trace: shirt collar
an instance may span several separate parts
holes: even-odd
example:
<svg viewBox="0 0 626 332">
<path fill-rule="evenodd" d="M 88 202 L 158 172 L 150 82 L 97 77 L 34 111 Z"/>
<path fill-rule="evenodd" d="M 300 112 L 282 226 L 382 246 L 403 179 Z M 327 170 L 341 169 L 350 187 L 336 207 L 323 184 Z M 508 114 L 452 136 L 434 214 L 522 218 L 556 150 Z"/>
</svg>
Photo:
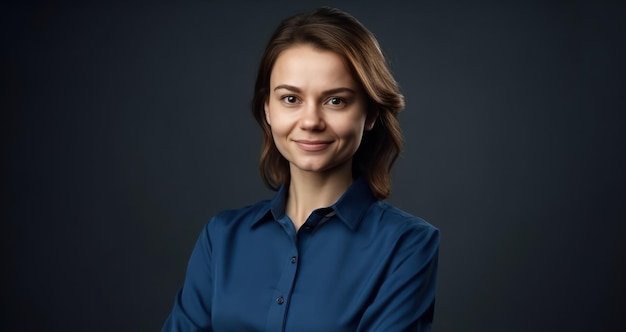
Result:
<svg viewBox="0 0 626 332">
<path fill-rule="evenodd" d="M 353 183 L 332 207 L 335 211 L 338 217 L 346 223 L 352 230 L 356 229 L 370 205 L 377 200 L 372 193 L 368 184 L 363 177 L 358 177 Z"/>
<path fill-rule="evenodd" d="M 352 230 L 356 229 L 365 213 L 371 204 L 376 200 L 371 191 L 368 184 L 363 177 L 358 177 L 352 184 L 333 205 L 329 207 L 333 210 L 339 219 L 341 220 Z M 264 217 L 272 216 L 274 220 L 279 220 L 284 217 L 285 213 L 287 194 L 287 187 L 282 185 L 269 203 L 269 211 L 264 209 L 264 212 L 259 214 L 252 226 L 253 226 L 264 220 L 268 220 Z"/>
</svg>

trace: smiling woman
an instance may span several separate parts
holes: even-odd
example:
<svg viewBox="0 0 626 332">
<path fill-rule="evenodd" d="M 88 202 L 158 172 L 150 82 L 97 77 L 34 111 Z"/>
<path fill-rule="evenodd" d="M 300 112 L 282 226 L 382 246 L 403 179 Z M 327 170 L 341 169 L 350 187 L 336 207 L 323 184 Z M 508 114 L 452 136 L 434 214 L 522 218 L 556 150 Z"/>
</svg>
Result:
<svg viewBox="0 0 626 332">
<path fill-rule="evenodd" d="M 253 113 L 263 131 L 264 141 L 260 164 L 261 173 L 266 184 L 277 192 L 273 198 L 239 210 L 224 211 L 210 220 L 202 231 L 190 258 L 184 285 L 177 295 L 172 311 L 162 331 L 430 331 L 433 319 L 439 238 L 438 230 L 423 220 L 398 209 L 383 201 L 391 192 L 390 170 L 401 148 L 401 135 L 396 116 L 404 106 L 404 100 L 373 35 L 352 16 L 336 9 L 322 8 L 310 13 L 297 15 L 284 20 L 270 39 L 259 68 L 253 103 Z"/>
<path fill-rule="evenodd" d="M 266 120 L 271 129 L 273 142 L 280 153 L 289 163 L 289 172 L 293 183 L 298 183 L 297 179 L 315 176 L 320 183 L 331 181 L 346 181 L 352 179 L 352 158 L 360 144 L 364 130 L 372 128 L 376 118 L 376 113 L 367 114 L 365 97 L 342 58 L 336 53 L 316 49 L 309 45 L 301 45 L 285 50 L 277 59 L 272 72 L 270 82 L 270 94 L 264 107 Z M 310 211 L 292 211 L 291 216 L 297 231 L 304 222 Z"/>
</svg>

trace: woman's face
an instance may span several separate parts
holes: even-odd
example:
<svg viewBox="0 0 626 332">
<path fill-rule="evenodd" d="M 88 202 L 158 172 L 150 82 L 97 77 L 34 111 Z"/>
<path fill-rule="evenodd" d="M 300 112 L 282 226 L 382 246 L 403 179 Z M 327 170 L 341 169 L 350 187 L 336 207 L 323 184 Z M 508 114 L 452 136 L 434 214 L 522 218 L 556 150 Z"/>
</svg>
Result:
<svg viewBox="0 0 626 332">
<path fill-rule="evenodd" d="M 277 59 L 271 72 L 269 97 L 265 105 L 266 120 L 270 126 L 274 142 L 281 154 L 289 161 L 292 172 L 296 168 L 303 171 L 324 172 L 351 165 L 352 157 L 359 147 L 364 130 L 370 130 L 376 117 L 367 118 L 365 97 L 341 57 L 333 52 L 315 49 L 309 45 L 298 45 L 283 51 Z"/>
</svg>

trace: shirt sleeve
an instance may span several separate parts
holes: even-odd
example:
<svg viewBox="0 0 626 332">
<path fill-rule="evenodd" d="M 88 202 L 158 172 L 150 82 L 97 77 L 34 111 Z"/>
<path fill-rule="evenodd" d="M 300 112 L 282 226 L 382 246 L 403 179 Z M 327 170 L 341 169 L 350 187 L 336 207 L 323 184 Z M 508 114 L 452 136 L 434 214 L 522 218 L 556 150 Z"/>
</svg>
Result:
<svg viewBox="0 0 626 332">
<path fill-rule="evenodd" d="M 176 296 L 174 306 L 162 329 L 162 332 L 186 331 L 213 331 L 211 323 L 211 303 L 213 284 L 213 279 L 211 265 L 212 252 L 209 235 L 209 222 L 203 229 L 195 245 L 188 263 L 185 279 L 183 286 L 178 292 Z"/>
<path fill-rule="evenodd" d="M 397 243 L 389 269 L 373 301 L 366 310 L 358 326 L 358 331 L 399 331 L 431 331 L 434 309 L 439 245 L 439 231 L 431 226 L 423 227 L 412 227 L 401 235 Z"/>
</svg>

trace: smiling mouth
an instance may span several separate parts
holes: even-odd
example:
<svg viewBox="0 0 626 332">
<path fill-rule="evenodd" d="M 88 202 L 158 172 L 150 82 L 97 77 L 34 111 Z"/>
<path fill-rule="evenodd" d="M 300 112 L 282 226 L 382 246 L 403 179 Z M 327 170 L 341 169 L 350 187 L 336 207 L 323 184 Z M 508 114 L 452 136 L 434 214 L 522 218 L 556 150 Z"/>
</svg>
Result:
<svg viewBox="0 0 626 332">
<path fill-rule="evenodd" d="M 300 148 L 306 151 L 319 151 L 324 149 L 328 147 L 332 142 L 333 141 L 315 141 L 301 140 L 297 140 L 295 141 L 294 141 Z"/>
</svg>

